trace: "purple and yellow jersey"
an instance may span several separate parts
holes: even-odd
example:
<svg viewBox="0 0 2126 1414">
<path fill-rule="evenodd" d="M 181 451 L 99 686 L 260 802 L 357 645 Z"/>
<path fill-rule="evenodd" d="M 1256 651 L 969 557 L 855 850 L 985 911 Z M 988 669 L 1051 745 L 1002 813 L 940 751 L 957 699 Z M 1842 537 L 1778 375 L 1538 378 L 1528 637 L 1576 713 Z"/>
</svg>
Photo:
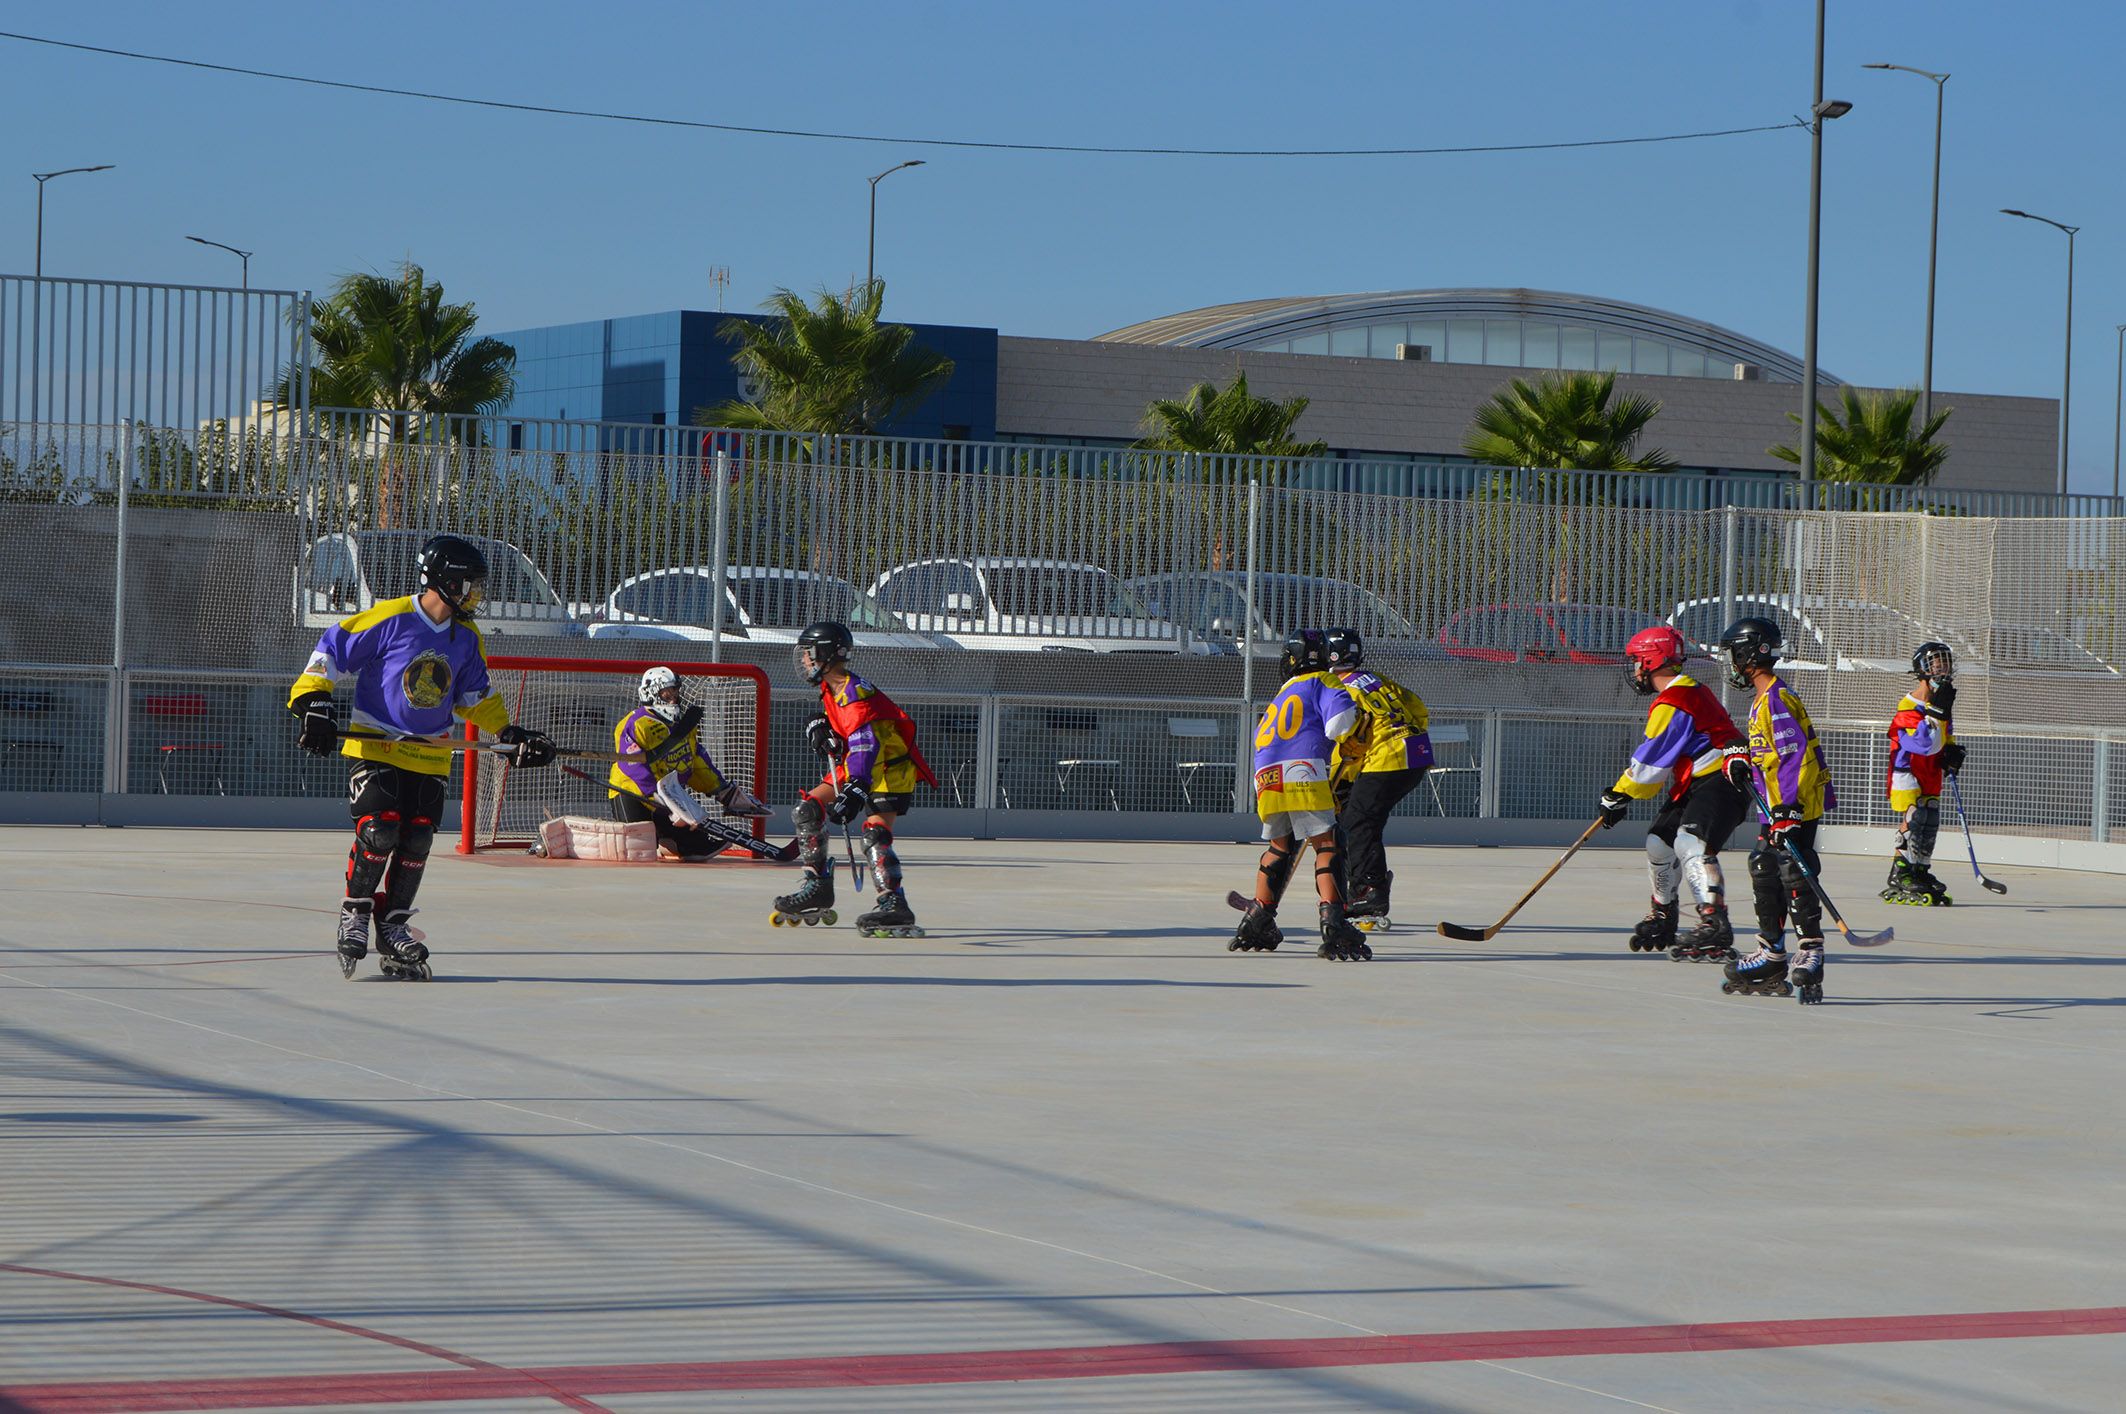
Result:
<svg viewBox="0 0 2126 1414">
<path fill-rule="evenodd" d="M 1742 744 L 1743 737 L 1717 696 L 1686 674 L 1679 674 L 1656 697 L 1650 709 L 1642 741 L 1635 747 L 1628 766 L 1611 789 L 1626 796 L 1639 799 L 1653 798 L 1666 784 L 1671 800 L 1680 799 L 1695 778 L 1718 775 L 1724 747 Z"/>
<path fill-rule="evenodd" d="M 1892 807 L 1905 810 L 1924 798 L 1937 797 L 1943 792 L 1943 773 L 1939 758 L 1943 749 L 1955 741 L 1951 722 L 1923 711 L 1921 703 L 1908 694 L 1901 699 L 1889 729 L 1889 758 L 1887 768 L 1887 790 Z"/>
<path fill-rule="evenodd" d="M 1429 735 L 1429 711 L 1420 697 L 1402 684 L 1359 668 L 1340 674 L 1342 684 L 1362 709 L 1351 733 L 1338 744 L 1337 776 L 1432 767 L 1435 761 Z"/>
<path fill-rule="evenodd" d="M 1287 681 L 1266 710 L 1256 732 L 1253 762 L 1258 814 L 1265 819 L 1277 813 L 1296 811 L 1331 813 L 1334 809 L 1330 767 L 1335 744 L 1352 733 L 1362 710 L 1354 695 L 1330 672 L 1301 673 Z"/>
<path fill-rule="evenodd" d="M 1813 725 L 1802 703 L 1785 683 L 1777 678 L 1754 699 L 1749 718 L 1749 740 L 1753 769 L 1766 805 L 1775 810 L 1787 805 L 1798 807 L 1802 821 L 1815 821 L 1837 805 L 1835 793 Z"/>
<path fill-rule="evenodd" d="M 697 740 L 690 737 L 654 761 L 644 759 L 665 745 L 671 734 L 671 725 L 644 706 L 627 713 L 614 730 L 614 751 L 630 758 L 617 761 L 609 771 L 609 797 L 628 794 L 645 799 L 655 799 L 659 780 L 677 773 L 682 783 L 698 794 L 709 795 L 721 790 L 726 783 L 712 761 L 700 751 Z"/>
<path fill-rule="evenodd" d="M 442 737 L 452 730 L 454 714 L 492 734 L 510 723 L 506 704 L 491 689 L 480 634 L 470 622 L 433 622 L 411 596 L 381 602 L 327 629 L 289 693 L 289 703 L 314 692 L 332 693 L 345 679 L 355 680 L 350 725 L 355 730 L 416 737 Z M 386 762 L 417 773 L 448 776 L 452 754 L 446 749 L 401 741 L 377 741 L 344 739 L 341 752 L 349 757 Z"/>
<path fill-rule="evenodd" d="M 847 746 L 841 764 L 846 773 L 836 779 L 860 784 L 872 795 L 913 793 L 920 775 L 908 739 L 896 719 L 906 719 L 884 694 L 861 678 L 851 673 L 838 690 L 820 684 L 824 708 L 838 730 L 853 717 L 864 719 L 843 735 Z"/>
</svg>

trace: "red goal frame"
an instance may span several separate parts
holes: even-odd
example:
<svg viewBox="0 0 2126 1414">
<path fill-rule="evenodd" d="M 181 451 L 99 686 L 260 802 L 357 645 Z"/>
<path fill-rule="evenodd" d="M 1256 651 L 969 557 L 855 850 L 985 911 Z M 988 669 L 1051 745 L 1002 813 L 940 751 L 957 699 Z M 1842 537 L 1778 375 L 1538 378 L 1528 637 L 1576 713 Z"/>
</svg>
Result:
<svg viewBox="0 0 2126 1414">
<path fill-rule="evenodd" d="M 750 791 L 762 799 L 767 786 L 770 691 L 766 672 L 751 664 L 691 662 L 667 659 L 624 659 L 501 655 L 487 658 L 489 672 L 548 671 L 637 677 L 652 667 L 667 666 L 683 680 L 692 677 L 744 678 L 755 684 L 755 716 Z M 462 753 L 463 773 L 460 832 L 455 852 L 462 854 L 478 853 L 478 781 L 483 762 L 481 752 L 466 752 Z M 525 849 L 529 841 L 502 840 L 484 847 L 490 850 Z M 765 821 L 757 817 L 748 823 L 754 839 L 765 839 Z M 479 729 L 466 722 L 465 737 L 468 741 L 479 738 Z M 572 742 L 562 745 L 581 746 L 585 744 Z M 727 768 L 734 763 L 718 762 Z"/>
</svg>

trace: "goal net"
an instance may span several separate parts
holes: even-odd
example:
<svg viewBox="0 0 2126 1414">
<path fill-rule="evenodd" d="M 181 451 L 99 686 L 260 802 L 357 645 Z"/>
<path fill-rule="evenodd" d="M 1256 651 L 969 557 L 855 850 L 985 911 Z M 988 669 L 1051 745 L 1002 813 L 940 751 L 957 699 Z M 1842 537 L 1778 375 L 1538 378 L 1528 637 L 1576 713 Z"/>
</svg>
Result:
<svg viewBox="0 0 2126 1414">
<path fill-rule="evenodd" d="M 610 752 L 617 723 L 636 706 L 640 676 L 659 662 L 513 657 L 490 658 L 489 680 L 507 705 L 511 721 L 545 732 L 561 747 Z M 464 753 L 464 807 L 459 853 L 530 846 L 545 820 L 562 815 L 608 816 L 608 761 L 562 758 L 550 766 L 519 770 L 491 753 Z M 665 662 L 680 678 L 686 701 L 703 709 L 696 740 L 725 776 L 760 796 L 766 789 L 769 697 L 765 674 L 749 665 Z M 756 838 L 764 832 L 758 820 L 749 823 Z"/>
</svg>

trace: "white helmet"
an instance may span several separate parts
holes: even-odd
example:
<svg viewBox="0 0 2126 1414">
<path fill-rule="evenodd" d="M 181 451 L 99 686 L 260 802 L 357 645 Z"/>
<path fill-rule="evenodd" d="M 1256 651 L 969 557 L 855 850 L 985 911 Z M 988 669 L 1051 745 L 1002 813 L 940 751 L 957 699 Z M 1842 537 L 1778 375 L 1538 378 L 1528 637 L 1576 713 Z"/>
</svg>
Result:
<svg viewBox="0 0 2126 1414">
<path fill-rule="evenodd" d="M 638 701 L 654 715 L 667 722 L 675 720 L 684 707 L 679 676 L 669 666 L 655 666 L 643 672 L 638 689 Z M 672 700 L 666 701 L 663 696 L 667 691 L 674 694 Z"/>
</svg>

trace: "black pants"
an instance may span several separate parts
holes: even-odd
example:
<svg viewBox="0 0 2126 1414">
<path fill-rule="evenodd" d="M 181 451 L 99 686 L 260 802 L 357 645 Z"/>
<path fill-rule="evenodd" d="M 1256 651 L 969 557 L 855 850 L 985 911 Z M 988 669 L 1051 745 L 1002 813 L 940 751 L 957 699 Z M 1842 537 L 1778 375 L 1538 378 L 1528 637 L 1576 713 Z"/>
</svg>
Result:
<svg viewBox="0 0 2126 1414">
<path fill-rule="evenodd" d="M 350 812 L 357 826 L 347 872 L 347 898 L 372 898 L 382 891 L 386 913 L 410 908 L 423 874 L 446 793 L 447 777 L 408 770 L 386 762 L 359 760 L 350 771 Z"/>
<path fill-rule="evenodd" d="M 1390 771 L 1360 773 L 1336 818 L 1346 848 L 1340 851 L 1346 899 L 1376 888 L 1386 889 L 1387 877 L 1383 831 L 1393 809 L 1421 782 L 1427 771 L 1423 766 Z"/>
<path fill-rule="evenodd" d="M 1759 929 L 1768 938 L 1778 937 L 1790 916 L 1798 938 L 1822 937 L 1822 910 L 1817 894 L 1792 857 L 1767 828 L 1761 828 L 1748 859 Z M 1785 838 L 1806 863 L 1811 874 L 1819 872 L 1820 865 L 1815 843 L 1820 821 L 1808 821 L 1786 832 Z"/>
<path fill-rule="evenodd" d="M 726 848 L 726 843 L 698 828 L 678 821 L 669 810 L 634 794 L 623 792 L 610 796 L 611 815 L 615 820 L 625 823 L 648 821 L 654 822 L 659 844 L 683 857 L 704 858 L 714 856 Z"/>
</svg>

